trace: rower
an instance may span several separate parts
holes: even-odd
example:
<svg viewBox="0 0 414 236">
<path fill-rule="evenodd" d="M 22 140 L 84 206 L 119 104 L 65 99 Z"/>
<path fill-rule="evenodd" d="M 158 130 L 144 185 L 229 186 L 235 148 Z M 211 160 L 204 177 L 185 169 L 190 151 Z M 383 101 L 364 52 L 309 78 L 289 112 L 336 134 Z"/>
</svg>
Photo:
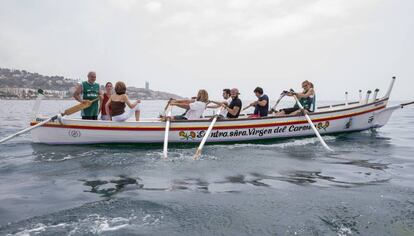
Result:
<svg viewBox="0 0 414 236">
<path fill-rule="evenodd" d="M 315 108 L 315 103 L 316 97 L 313 84 L 307 80 L 306 80 L 302 82 L 303 93 L 294 93 L 290 92 L 286 94 L 289 96 L 297 95 L 296 96 L 299 100 L 300 104 L 302 105 L 305 110 L 305 112 L 314 112 Z M 297 104 L 296 104 L 291 108 L 287 108 L 283 109 L 276 113 L 276 116 L 292 115 L 296 115 L 300 114 L 301 110 Z"/>
<path fill-rule="evenodd" d="M 100 86 L 96 81 L 96 72 L 92 71 L 90 71 L 87 76 L 88 80 L 83 82 L 75 87 L 75 91 L 73 95 L 73 97 L 79 102 L 84 104 L 84 100 L 94 100 L 99 97 L 100 102 L 99 103 L 102 103 L 102 93 L 100 90 Z M 81 111 L 81 113 L 82 119 L 89 120 L 97 120 L 98 116 L 99 110 L 98 101 L 95 101 L 92 105 L 85 109 Z"/>
<path fill-rule="evenodd" d="M 212 109 L 218 108 L 224 105 L 228 107 L 232 100 L 231 95 L 231 90 L 229 89 L 223 89 L 223 93 L 222 94 L 224 101 L 220 102 L 216 102 L 212 101 L 209 102 L 216 104 L 214 105 L 210 105 L 206 108 L 214 108 Z M 228 111 L 226 109 L 222 109 L 218 116 L 219 119 L 223 119 L 227 118 Z"/>
<path fill-rule="evenodd" d="M 173 98 L 169 104 L 172 106 L 177 106 L 179 107 L 188 110 L 182 115 L 172 117 L 172 120 L 196 120 L 201 119 L 206 108 L 209 100 L 209 96 L 207 91 L 203 89 L 198 91 L 197 98 L 193 99 L 175 100 Z"/>
<path fill-rule="evenodd" d="M 268 116 L 269 104 L 269 99 L 267 95 L 265 95 L 263 90 L 261 87 L 257 87 L 254 91 L 255 94 L 258 99 L 258 100 L 250 104 L 250 106 L 254 106 L 255 108 L 253 116 L 251 116 L 252 118 L 257 117 L 264 117 Z"/>
<path fill-rule="evenodd" d="M 238 89 L 237 88 L 233 88 L 232 90 L 231 88 L 231 97 L 232 101 L 231 102 L 228 106 L 224 105 L 223 106 L 226 111 L 228 111 L 227 118 L 231 118 L 230 119 L 234 118 L 238 118 L 242 108 L 242 102 L 239 98 L 239 96 L 240 94 Z"/>
</svg>

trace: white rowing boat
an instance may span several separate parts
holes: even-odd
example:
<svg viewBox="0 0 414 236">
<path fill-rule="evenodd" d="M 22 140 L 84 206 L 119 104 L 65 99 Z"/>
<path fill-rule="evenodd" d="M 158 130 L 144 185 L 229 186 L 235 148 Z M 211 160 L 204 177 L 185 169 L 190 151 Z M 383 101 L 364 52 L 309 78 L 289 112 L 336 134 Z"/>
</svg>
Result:
<svg viewBox="0 0 414 236">
<path fill-rule="evenodd" d="M 57 144 L 93 144 L 116 143 L 135 143 L 139 144 L 152 143 L 164 143 L 166 122 L 157 119 L 145 119 L 138 121 L 115 122 L 111 121 L 96 121 L 67 118 L 59 118 L 31 131 L 34 143 Z M 386 124 L 395 110 L 409 104 L 402 104 L 395 106 L 387 107 L 394 79 L 385 97 L 379 99 L 375 97 L 370 100 L 319 107 L 316 112 L 310 113 L 309 116 L 321 135 L 360 131 L 381 127 Z M 245 118 L 218 120 L 208 137 L 208 142 L 213 143 L 251 141 L 286 138 L 313 136 L 314 134 L 308 122 L 302 115 L 281 117 L 271 116 L 260 118 Z M 173 143 L 200 143 L 212 120 L 207 118 L 202 120 L 186 121 L 171 121 L 169 131 L 168 142 Z M 33 126 L 47 118 L 38 118 L 30 124 Z"/>
</svg>

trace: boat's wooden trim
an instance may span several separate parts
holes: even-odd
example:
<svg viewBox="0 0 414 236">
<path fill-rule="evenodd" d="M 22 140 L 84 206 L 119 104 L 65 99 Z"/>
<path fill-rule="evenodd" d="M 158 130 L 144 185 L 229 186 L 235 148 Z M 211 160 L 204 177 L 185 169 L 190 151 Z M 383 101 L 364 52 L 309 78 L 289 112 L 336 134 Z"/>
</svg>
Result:
<svg viewBox="0 0 414 236">
<path fill-rule="evenodd" d="M 129 126 L 107 126 L 85 125 L 64 124 L 54 123 L 45 124 L 44 127 L 63 128 L 83 129 L 96 130 L 107 130 L 130 131 L 164 131 L 165 127 L 163 126 L 135 126 L 137 127 Z M 293 120 L 291 121 L 277 122 L 272 122 L 257 124 L 249 124 L 227 125 L 217 124 L 214 129 L 218 130 L 229 129 L 261 128 L 266 127 L 284 126 L 289 125 L 304 124 L 308 122 L 305 120 Z M 364 114 L 380 110 L 386 107 L 386 104 L 375 108 L 359 112 L 356 112 L 343 115 L 331 116 L 312 119 L 312 121 L 317 122 L 330 121 Z M 175 131 L 186 130 L 196 130 L 205 129 L 207 126 L 201 126 L 173 126 L 169 129 Z M 281 117 L 268 117 L 276 120 Z M 36 124 L 39 122 L 31 122 L 31 126 Z M 200 122 L 210 122 L 208 119 L 203 121 L 197 121 Z M 241 119 L 251 121 L 256 119 Z M 224 122 L 229 120 L 220 120 L 220 123 Z M 177 124 L 180 122 L 171 122 Z M 239 120 L 231 120 L 234 122 Z"/>
</svg>

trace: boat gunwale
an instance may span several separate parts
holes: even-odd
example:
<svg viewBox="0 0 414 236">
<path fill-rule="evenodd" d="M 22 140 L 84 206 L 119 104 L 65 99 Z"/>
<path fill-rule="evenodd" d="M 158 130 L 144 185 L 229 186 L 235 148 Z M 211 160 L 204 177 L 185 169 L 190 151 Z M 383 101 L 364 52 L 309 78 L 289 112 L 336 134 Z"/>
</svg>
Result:
<svg viewBox="0 0 414 236">
<path fill-rule="evenodd" d="M 132 131 L 159 131 L 164 130 L 163 126 L 102 126 L 83 124 L 47 124 L 43 127 L 62 128 L 87 129 L 94 130 L 109 130 Z M 241 124 L 217 126 L 216 125 L 215 129 L 234 129 L 253 128 L 257 128 L 277 126 L 281 126 L 299 124 L 304 124 L 308 122 L 305 120 L 292 120 L 290 121 L 280 122 L 276 122 L 257 124 Z M 386 104 L 382 106 L 371 109 L 349 114 L 345 114 L 336 116 L 316 118 L 312 120 L 315 122 L 319 122 L 341 119 L 354 116 L 376 111 L 386 108 Z M 176 127 L 171 127 L 171 130 L 193 130 L 204 129 L 204 126 L 180 126 Z M 286 118 L 284 117 L 263 117 L 262 119 L 267 118 L 267 119 Z M 353 108 L 351 109 L 355 109 L 367 106 L 372 104 L 365 105 Z M 259 120 L 257 119 L 242 119 L 246 121 Z M 211 122 L 208 120 L 201 120 L 200 122 Z M 241 119 L 233 119 L 233 122 L 241 120 Z M 32 126 L 38 122 L 31 122 Z M 179 124 L 183 122 L 171 122 L 173 123 Z M 299 117 L 297 116 L 289 116 L 292 117 Z M 229 121 L 227 120 L 219 120 L 222 121 Z M 158 122 L 163 124 L 165 122 Z M 332 111 L 327 113 L 333 113 Z M 75 121 L 72 118 L 71 121 Z"/>
</svg>

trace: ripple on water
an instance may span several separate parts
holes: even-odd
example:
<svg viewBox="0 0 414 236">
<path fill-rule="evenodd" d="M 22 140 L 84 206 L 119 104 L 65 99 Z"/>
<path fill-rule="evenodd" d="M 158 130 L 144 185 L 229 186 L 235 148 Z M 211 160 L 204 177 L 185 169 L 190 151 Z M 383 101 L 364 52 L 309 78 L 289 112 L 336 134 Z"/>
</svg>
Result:
<svg viewBox="0 0 414 236">
<path fill-rule="evenodd" d="M 0 234 L 13 235 L 74 235 L 97 234 L 101 234 L 105 235 L 111 232 L 116 232 L 121 235 L 132 234 L 135 232 L 142 232 L 144 233 L 154 227 L 164 227 L 160 225 L 164 218 L 170 211 L 170 209 L 162 205 L 146 201 L 132 201 L 121 199 L 118 200 L 104 201 L 87 204 L 77 208 L 62 211 L 43 216 L 33 218 L 19 222 L 9 224 L 0 228 Z"/>
</svg>

